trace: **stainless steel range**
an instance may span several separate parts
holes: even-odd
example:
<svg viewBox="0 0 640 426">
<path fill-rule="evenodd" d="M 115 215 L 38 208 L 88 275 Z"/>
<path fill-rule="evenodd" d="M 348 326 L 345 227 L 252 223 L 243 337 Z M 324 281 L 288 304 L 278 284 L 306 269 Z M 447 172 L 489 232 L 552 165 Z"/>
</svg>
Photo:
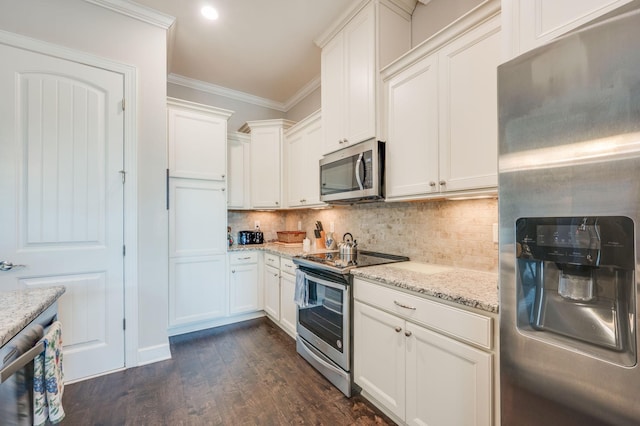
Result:
<svg viewBox="0 0 640 426">
<path fill-rule="evenodd" d="M 292 258 L 297 267 L 296 286 L 305 286 L 306 301 L 298 304 L 297 325 L 297 351 L 304 358 L 348 397 L 352 395 L 352 308 L 353 304 L 351 287 L 352 277 L 349 272 L 353 268 L 405 261 L 409 261 L 408 257 L 359 250 L 356 255 L 341 256 L 339 251 L 312 253 Z"/>
</svg>

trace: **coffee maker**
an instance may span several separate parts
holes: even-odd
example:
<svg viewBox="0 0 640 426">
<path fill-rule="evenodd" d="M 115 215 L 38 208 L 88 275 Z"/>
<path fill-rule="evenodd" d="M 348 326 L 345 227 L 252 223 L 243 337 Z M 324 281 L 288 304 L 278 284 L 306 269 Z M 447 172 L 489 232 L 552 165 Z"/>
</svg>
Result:
<svg viewBox="0 0 640 426">
<path fill-rule="evenodd" d="M 538 340 L 570 349 L 623 366 L 632 366 L 636 364 L 635 324 L 636 306 L 634 287 L 634 275 L 635 261 L 633 221 L 627 217 L 580 217 L 519 218 L 516 223 L 517 291 L 517 327 L 520 332 Z"/>
</svg>

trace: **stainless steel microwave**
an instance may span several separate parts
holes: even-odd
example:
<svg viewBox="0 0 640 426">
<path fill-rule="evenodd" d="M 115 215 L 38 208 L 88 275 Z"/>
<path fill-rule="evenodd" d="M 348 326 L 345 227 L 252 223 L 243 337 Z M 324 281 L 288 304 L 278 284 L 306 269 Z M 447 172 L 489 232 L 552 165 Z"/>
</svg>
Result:
<svg viewBox="0 0 640 426">
<path fill-rule="evenodd" d="M 320 162 L 320 199 L 324 202 L 336 204 L 350 204 L 358 202 L 375 201 L 384 199 L 384 171 L 385 143 L 375 139 L 371 139 L 326 155 Z"/>
</svg>

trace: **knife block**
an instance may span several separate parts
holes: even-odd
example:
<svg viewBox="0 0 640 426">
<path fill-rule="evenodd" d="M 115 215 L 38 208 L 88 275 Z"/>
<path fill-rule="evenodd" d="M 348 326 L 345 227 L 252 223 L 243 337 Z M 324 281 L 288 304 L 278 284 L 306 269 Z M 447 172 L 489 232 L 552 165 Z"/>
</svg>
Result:
<svg viewBox="0 0 640 426">
<path fill-rule="evenodd" d="M 315 239 L 316 249 L 325 249 L 326 247 L 325 242 L 325 238 L 326 236 L 325 231 L 320 231 L 321 237 Z"/>
</svg>

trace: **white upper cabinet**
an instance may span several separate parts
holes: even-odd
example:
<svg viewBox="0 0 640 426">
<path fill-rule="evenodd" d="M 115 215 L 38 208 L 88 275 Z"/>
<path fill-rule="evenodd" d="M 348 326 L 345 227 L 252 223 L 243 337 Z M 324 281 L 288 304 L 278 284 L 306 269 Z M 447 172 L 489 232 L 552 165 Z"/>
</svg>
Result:
<svg viewBox="0 0 640 426">
<path fill-rule="evenodd" d="M 440 178 L 439 185 L 442 192 L 447 192 L 481 188 L 497 187 L 497 67 L 500 61 L 500 17 L 496 16 L 474 28 L 443 48 L 439 53 L 440 81 Z"/>
<path fill-rule="evenodd" d="M 321 74 L 323 146 L 323 155 L 376 136 L 377 136 L 378 101 L 380 82 L 378 70 L 382 67 L 411 48 L 411 27 L 410 14 L 414 8 L 408 4 L 416 2 L 401 2 L 386 0 L 371 0 L 355 9 L 322 36 L 316 43 L 322 48 L 321 61 Z"/>
<path fill-rule="evenodd" d="M 226 176 L 226 168 L 227 120 L 232 115 L 231 111 L 172 98 L 167 100 L 168 120 L 169 173 L 171 177 L 213 180 L 224 180 Z"/>
<path fill-rule="evenodd" d="M 437 54 L 433 54 L 401 71 L 388 80 L 387 122 L 386 167 L 386 198 L 396 198 L 416 196 L 438 192 L 439 169 L 438 146 L 438 81 Z"/>
<path fill-rule="evenodd" d="M 439 197 L 444 195 L 495 192 L 497 187 L 497 69 L 500 59 L 500 2 L 495 0 L 487 2 L 409 52 L 382 71 L 385 90 L 383 137 L 386 141 L 386 199 L 395 201 Z"/>
<path fill-rule="evenodd" d="M 246 122 L 251 134 L 250 177 L 251 208 L 282 208 L 282 184 L 283 172 L 282 168 L 283 132 L 294 123 L 288 120 L 276 119 L 274 120 L 263 120 Z"/>
<path fill-rule="evenodd" d="M 245 209 L 250 207 L 250 135 L 242 133 L 235 132 L 228 134 L 227 161 L 227 187 L 228 191 L 227 198 L 227 205 L 229 209 Z"/>
<path fill-rule="evenodd" d="M 290 128 L 285 132 L 286 152 L 286 165 L 285 170 L 287 175 L 286 179 L 288 184 L 286 186 L 287 192 L 288 207 L 308 207 L 324 205 L 320 200 L 319 181 L 319 161 L 322 156 L 322 131 L 320 110 Z"/>
<path fill-rule="evenodd" d="M 620 6 L 630 2 L 629 0 L 503 0 L 503 25 L 507 36 L 506 41 L 506 59 L 509 59 L 543 44 Z"/>
</svg>

